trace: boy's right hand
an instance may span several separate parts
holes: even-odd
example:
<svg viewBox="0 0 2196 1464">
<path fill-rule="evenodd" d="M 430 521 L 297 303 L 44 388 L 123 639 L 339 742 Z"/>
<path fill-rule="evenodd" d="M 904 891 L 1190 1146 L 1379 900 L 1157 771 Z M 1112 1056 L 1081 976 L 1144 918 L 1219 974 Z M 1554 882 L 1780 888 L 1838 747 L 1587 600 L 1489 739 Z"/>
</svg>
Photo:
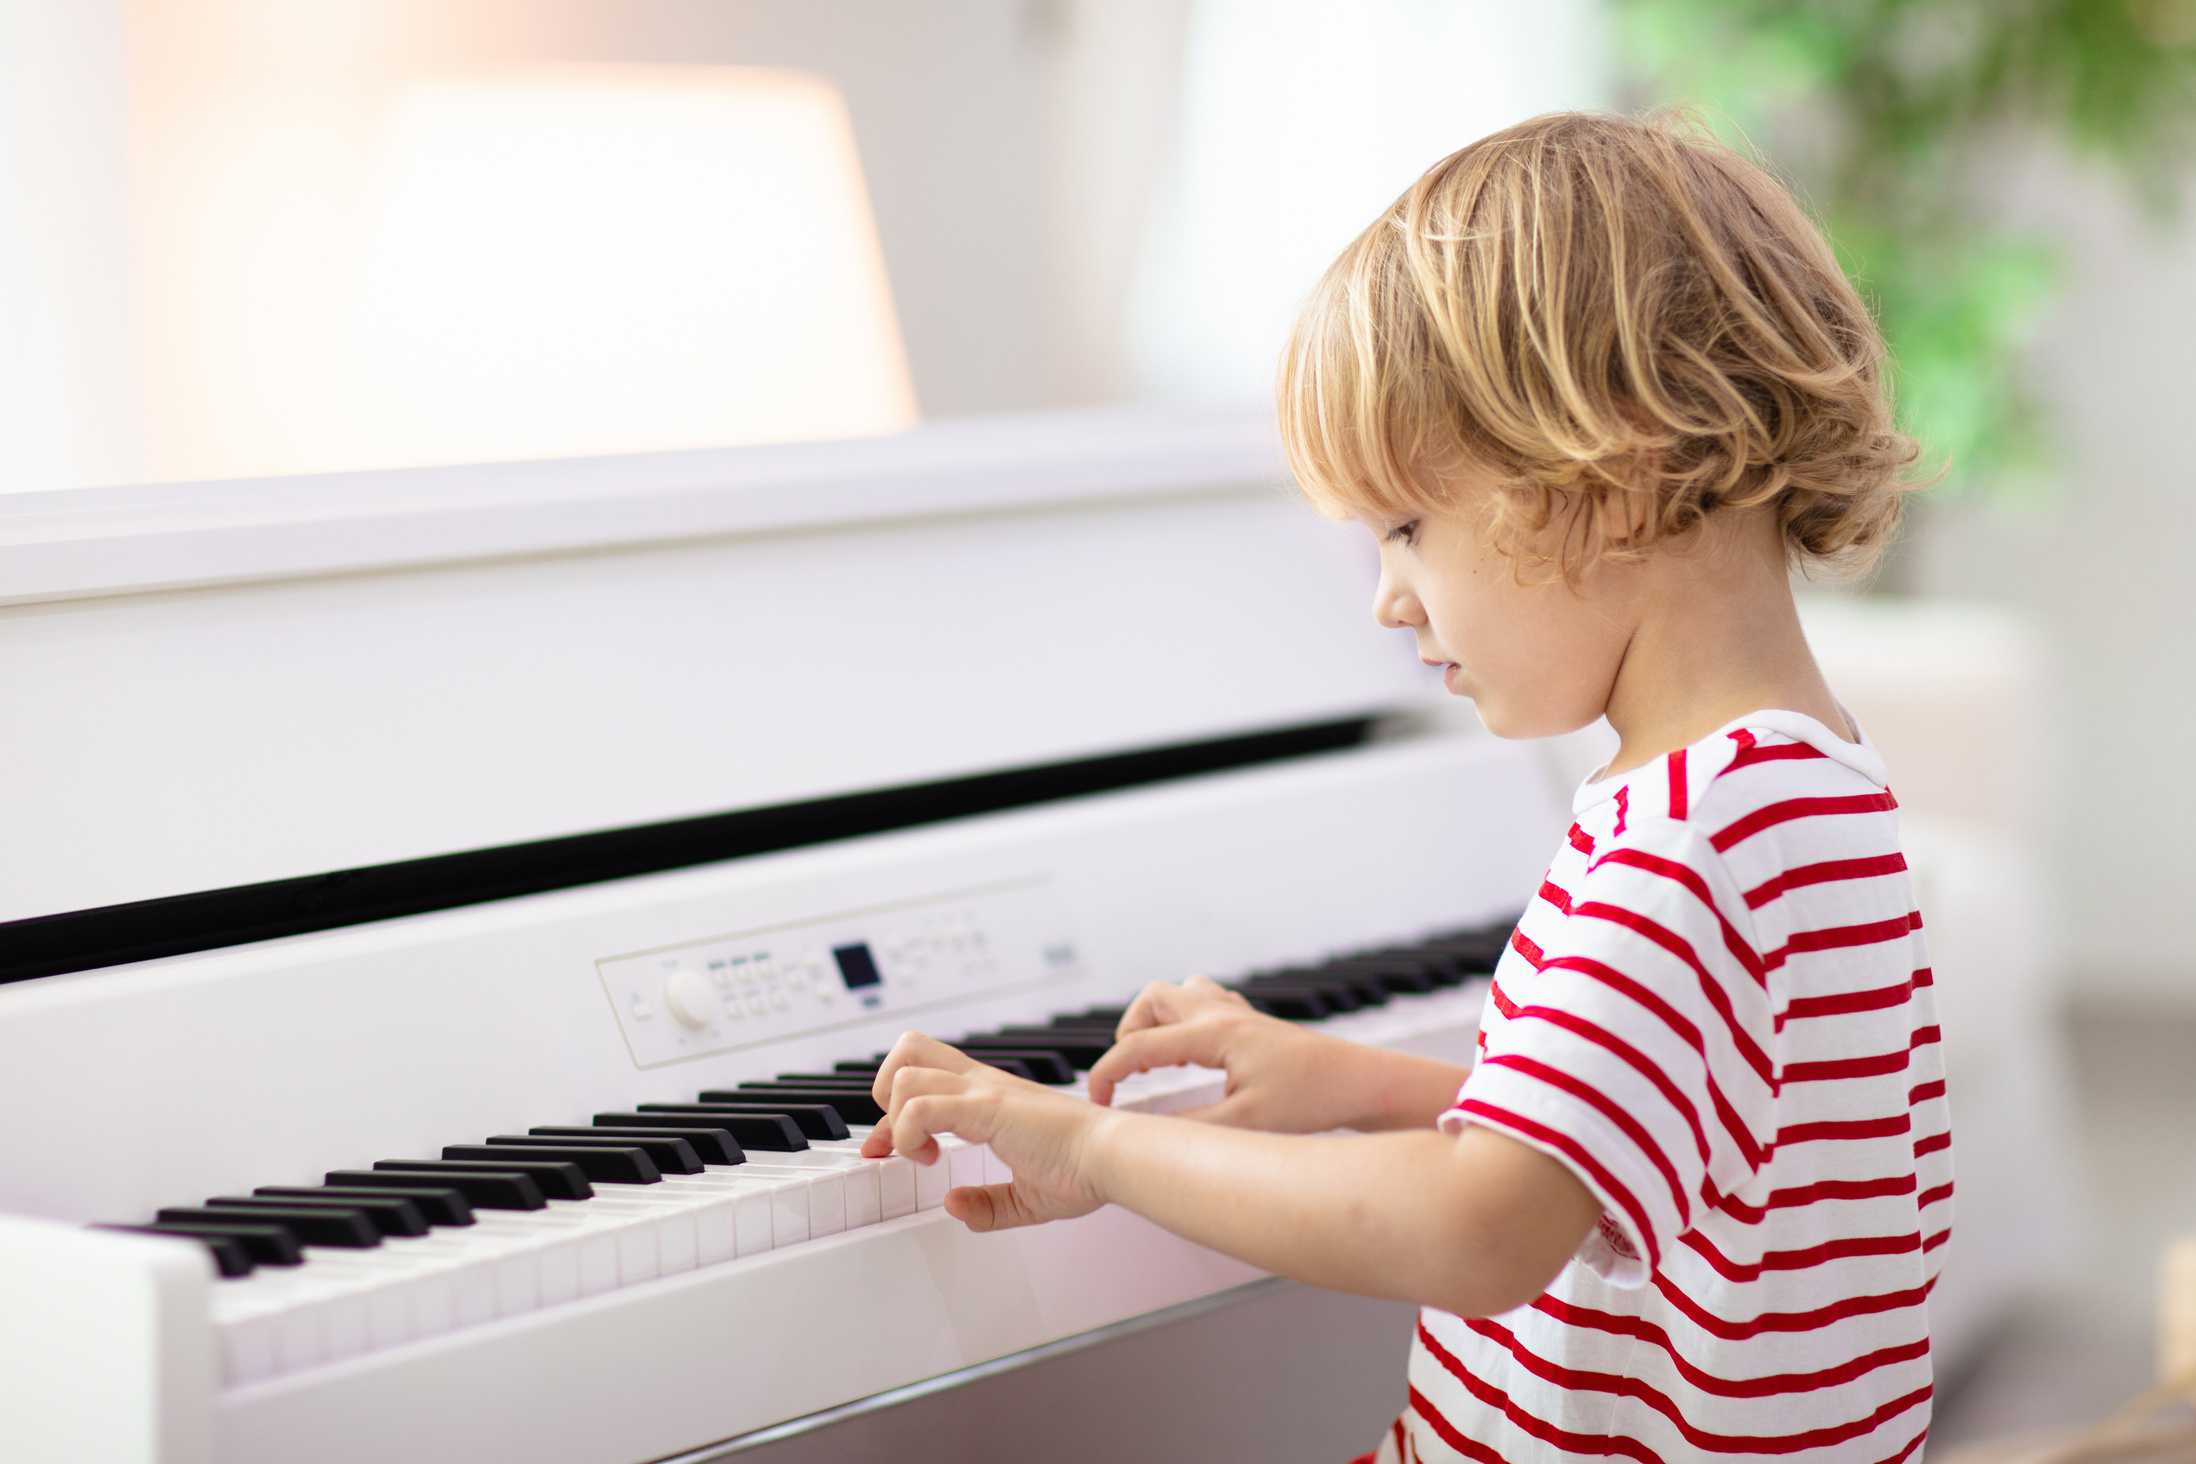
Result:
<svg viewBox="0 0 2196 1464">
<path fill-rule="evenodd" d="M 1178 1115 L 1238 1127 L 1278 1132 L 1314 1133 L 1351 1125 L 1361 1115 L 1348 1074 L 1372 1049 L 1306 1031 L 1292 1023 L 1256 1012 L 1243 997 L 1200 975 L 1179 985 L 1154 981 L 1134 1000 L 1117 1027 L 1116 1044 L 1089 1069 L 1089 1091 L 1094 1102 L 1109 1106 L 1118 1083 L 1135 1073 L 1184 1063 L 1225 1070 L 1227 1095 L 1218 1103 Z"/>
</svg>

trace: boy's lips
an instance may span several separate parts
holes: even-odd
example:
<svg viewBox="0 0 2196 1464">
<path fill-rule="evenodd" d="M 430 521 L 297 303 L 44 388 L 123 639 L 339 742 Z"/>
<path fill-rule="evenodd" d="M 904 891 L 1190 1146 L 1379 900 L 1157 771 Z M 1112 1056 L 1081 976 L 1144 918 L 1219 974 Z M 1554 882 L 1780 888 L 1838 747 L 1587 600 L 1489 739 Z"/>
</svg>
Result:
<svg viewBox="0 0 2196 1464">
<path fill-rule="evenodd" d="M 1442 661 L 1421 657 L 1422 663 L 1430 667 L 1438 667 L 1442 669 L 1445 689 L 1453 694 L 1457 692 L 1456 679 L 1460 669 L 1458 663 Z"/>
</svg>

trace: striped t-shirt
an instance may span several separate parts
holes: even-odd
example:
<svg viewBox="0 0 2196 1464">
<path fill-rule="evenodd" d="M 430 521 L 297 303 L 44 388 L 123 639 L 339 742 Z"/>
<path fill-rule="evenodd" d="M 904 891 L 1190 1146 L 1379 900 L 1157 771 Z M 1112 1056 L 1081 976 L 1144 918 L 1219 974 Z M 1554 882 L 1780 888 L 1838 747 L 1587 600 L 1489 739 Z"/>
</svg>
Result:
<svg viewBox="0 0 2196 1464">
<path fill-rule="evenodd" d="M 1926 1304 L 1949 1232 L 1952 1188 L 1947 1105 L 1928 961 L 1881 759 L 1801 714 L 1773 710 L 1744 717 L 1692 746 L 1578 791 L 1573 825 L 1496 972 L 1475 1067 L 1442 1127 L 1484 1124 L 1558 1158 L 1598 1197 L 1604 1218 L 1542 1297 L 1484 1320 L 1423 1311 L 1410 1364 L 1409 1404 L 1380 1449 L 1380 1460 L 1733 1459 L 1892 1461 L 1916 1454 L 1930 1419 L 1931 1375 Z"/>
</svg>

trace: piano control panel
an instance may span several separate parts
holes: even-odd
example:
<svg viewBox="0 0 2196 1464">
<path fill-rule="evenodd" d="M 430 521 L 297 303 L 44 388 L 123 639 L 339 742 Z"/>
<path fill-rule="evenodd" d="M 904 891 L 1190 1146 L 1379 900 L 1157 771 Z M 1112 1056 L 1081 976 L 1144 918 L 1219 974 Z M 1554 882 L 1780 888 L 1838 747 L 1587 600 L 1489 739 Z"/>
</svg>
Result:
<svg viewBox="0 0 2196 1464">
<path fill-rule="evenodd" d="M 644 1069 L 865 1022 L 882 1015 L 912 1015 L 976 996 L 1041 986 L 1080 975 L 1077 945 L 1050 877 L 1041 877 L 958 890 L 801 921 L 751 928 L 597 960 L 597 970 L 634 1062 Z"/>
</svg>

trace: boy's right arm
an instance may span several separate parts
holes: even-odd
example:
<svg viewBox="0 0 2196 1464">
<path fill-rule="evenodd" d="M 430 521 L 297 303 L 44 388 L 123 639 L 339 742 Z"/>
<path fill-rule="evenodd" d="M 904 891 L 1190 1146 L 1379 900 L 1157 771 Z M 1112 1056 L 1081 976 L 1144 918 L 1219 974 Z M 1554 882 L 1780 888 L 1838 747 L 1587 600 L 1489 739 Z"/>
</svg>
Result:
<svg viewBox="0 0 2196 1464">
<path fill-rule="evenodd" d="M 1364 1132 L 1432 1127 L 1440 1113 L 1452 1105 L 1469 1069 L 1420 1056 L 1392 1052 L 1320 1034 L 1255 1011 L 1243 998 L 1202 976 L 1178 986 L 1154 982 L 1141 993 L 1118 1025 L 1117 1042 L 1089 1071 L 1092 1100 L 1109 1105 L 1118 1083 L 1135 1072 L 1187 1063 L 1226 1071 L 1228 1092 L 1221 1102 L 1179 1115 L 1229 1126 L 1286 1133 L 1314 1133 L 1346 1128 Z"/>
</svg>

